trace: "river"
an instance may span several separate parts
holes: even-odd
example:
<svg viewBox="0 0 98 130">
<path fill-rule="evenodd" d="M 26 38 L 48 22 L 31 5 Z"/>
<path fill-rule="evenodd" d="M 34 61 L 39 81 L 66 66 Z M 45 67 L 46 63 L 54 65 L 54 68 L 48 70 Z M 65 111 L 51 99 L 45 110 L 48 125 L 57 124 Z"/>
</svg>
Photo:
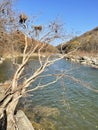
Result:
<svg viewBox="0 0 98 130">
<path fill-rule="evenodd" d="M 96 69 L 89 67 L 73 63 L 70 62 L 63 59 L 54 64 L 47 68 L 43 74 L 60 73 L 65 73 L 65 76 L 56 83 L 47 87 L 43 89 L 32 92 L 26 97 L 22 98 L 20 103 L 18 107 L 24 110 L 25 111 L 32 122 L 38 129 L 45 130 L 97 130 L 98 128 L 98 93 L 94 91 L 89 89 L 89 86 L 94 89 L 98 89 L 98 69 Z M 10 60 L 6 60 L 3 64 L 0 65 L 0 82 L 10 79 L 10 78 L 15 70 L 15 69 Z M 40 82 L 36 81 L 35 83 L 31 85 L 31 88 L 35 86 L 39 83 L 39 84 L 43 84 L 51 81 L 55 78 L 53 77 L 44 77 L 46 78 L 40 80 Z M 30 68 L 34 67 L 38 65 L 38 59 L 34 59 L 29 62 L 29 68 Z M 72 76 L 79 80 L 80 82 L 75 81 L 71 76 Z M 70 78 L 66 77 L 66 74 L 69 75 Z M 33 71 L 33 69 L 31 69 L 30 72 Z M 87 84 L 87 88 L 86 86 L 85 84 Z"/>
</svg>

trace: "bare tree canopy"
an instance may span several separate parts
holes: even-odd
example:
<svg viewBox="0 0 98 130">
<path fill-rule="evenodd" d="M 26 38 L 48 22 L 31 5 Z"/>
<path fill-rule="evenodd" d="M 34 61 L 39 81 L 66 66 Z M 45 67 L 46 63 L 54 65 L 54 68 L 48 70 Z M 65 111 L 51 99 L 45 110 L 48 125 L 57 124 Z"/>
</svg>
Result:
<svg viewBox="0 0 98 130">
<path fill-rule="evenodd" d="M 41 25 L 31 27 L 31 31 L 30 28 L 31 25 L 27 26 L 26 27 L 26 23 L 28 24 L 30 24 L 26 22 L 27 18 L 27 17 L 24 13 L 20 14 L 18 22 L 15 21 L 11 6 L 10 7 L 12 1 L 5 0 L 0 3 L 0 7 L 1 13 L 0 12 L 1 18 L 0 20 L 2 25 L 6 31 L 3 33 L 7 35 L 6 36 L 8 40 L 8 43 L 6 39 L 6 42 L 7 48 L 11 48 L 12 59 L 14 56 L 12 52 L 15 51 L 14 52 L 16 51 L 16 47 L 19 44 L 15 45 L 14 43 L 16 40 L 19 41 L 19 34 L 22 34 L 22 41 L 24 46 L 22 52 L 21 51 L 22 59 L 21 63 L 19 63 L 15 60 L 13 60 L 13 63 L 16 69 L 15 73 L 14 73 L 12 78 L 8 84 L 3 84 L 3 86 L 5 86 L 6 90 L 3 97 L 0 102 L 0 130 L 17 130 L 19 129 L 16 121 L 15 115 L 16 107 L 21 97 L 22 97 L 26 94 L 31 91 L 35 91 L 36 90 L 41 89 L 49 85 L 53 84 L 59 80 L 62 76 L 62 74 L 52 75 L 56 78 L 54 80 L 43 85 L 38 85 L 31 89 L 29 89 L 30 85 L 40 78 L 44 78 L 44 76 L 41 76 L 45 69 L 46 68 L 55 62 L 63 58 L 64 56 L 62 55 L 61 57 L 54 59 L 52 53 L 49 54 L 44 57 L 41 56 L 41 50 L 43 49 L 47 52 L 48 49 L 46 47 L 47 43 L 52 41 L 59 37 L 57 37 L 57 30 L 59 26 L 59 25 L 54 28 L 54 26 L 51 30 L 52 25 L 51 23 L 51 27 L 48 26 L 47 31 L 42 34 L 39 40 L 35 39 L 43 30 L 43 26 Z M 35 71 L 32 72 L 31 75 L 25 74 L 25 70 L 28 63 L 31 57 L 32 56 L 33 56 L 36 51 L 36 49 L 38 50 L 37 52 L 39 64 L 40 65 L 36 67 Z M 25 25 L 25 29 L 22 25 L 19 29 L 19 23 L 22 23 L 20 24 Z M 16 29 L 18 29 L 20 30 L 16 33 L 12 33 L 16 31 Z M 13 27 L 12 29 L 12 24 L 14 28 L 15 26 L 15 31 Z M 30 44 L 28 44 L 28 41 L 30 41 Z M 32 35 L 36 33 L 36 37 L 35 35 Z M 7 34 L 10 34 L 10 37 L 8 37 L 9 35 Z M 28 40 L 31 38 L 33 40 Z M 40 41 L 40 45 L 39 47 L 39 43 Z M 13 24 L 11 23 L 12 21 L 13 23 Z M 23 33 L 21 32 L 22 30 L 23 32 Z M 5 37 L 3 36 L 2 36 L 3 38 Z M 27 37 L 30 36 L 30 38 Z M 2 43 L 1 47 L 3 45 Z M 48 76 L 50 75 L 45 75 Z"/>
</svg>

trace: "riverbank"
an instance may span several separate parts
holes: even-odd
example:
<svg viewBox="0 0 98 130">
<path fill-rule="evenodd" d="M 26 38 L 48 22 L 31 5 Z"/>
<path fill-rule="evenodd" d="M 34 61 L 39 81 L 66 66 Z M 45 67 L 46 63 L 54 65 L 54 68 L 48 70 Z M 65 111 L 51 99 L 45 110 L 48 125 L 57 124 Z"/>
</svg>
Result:
<svg viewBox="0 0 98 130">
<path fill-rule="evenodd" d="M 66 53 L 65 59 L 75 63 L 79 63 L 80 64 L 90 66 L 94 68 L 98 68 L 98 54 L 92 53 L 88 53 L 77 51 L 78 52 L 67 54 Z M 2 64 L 5 59 L 10 59 L 8 58 L 12 59 L 11 58 L 23 57 L 23 54 L 21 53 L 14 53 L 13 55 L 9 54 L 8 55 L 4 55 L 0 61 L 0 64 Z M 49 53 L 41 53 L 40 56 L 42 57 L 46 57 L 50 55 L 58 55 L 59 57 L 59 52 L 58 54 L 56 53 L 57 54 Z M 33 52 L 32 57 L 37 58 L 39 57 L 39 54 L 38 53 L 34 53 Z"/>
<path fill-rule="evenodd" d="M 5 59 L 10 58 L 23 57 L 23 54 L 21 53 L 13 53 L 15 54 L 11 54 L 3 55 L 4 60 Z M 40 56 L 45 57 L 53 53 L 40 53 L 40 55 Z M 32 56 L 34 57 L 38 57 L 39 55 L 38 53 L 33 53 Z"/>
<path fill-rule="evenodd" d="M 73 62 L 78 63 L 84 65 L 90 66 L 96 68 L 98 68 L 98 54 L 90 53 L 76 52 L 78 53 L 73 53 L 72 55 L 72 53 L 68 55 L 65 56 L 65 59 L 70 61 Z"/>
<path fill-rule="evenodd" d="M 97 128 L 98 124 L 98 113 L 98 105 L 97 107 L 98 94 L 88 89 L 81 84 L 78 84 L 70 78 L 68 79 L 65 75 L 63 80 L 65 85 L 62 86 L 62 81 L 58 79 L 58 83 L 51 85 L 50 86 L 40 90 L 33 92 L 30 93 L 30 95 L 25 95 L 29 97 L 25 97 L 20 101 L 21 105 L 20 108 L 16 108 L 19 110 L 23 110 L 28 117 L 32 124 L 35 129 L 36 130 L 42 129 L 47 130 L 47 129 L 54 130 L 58 130 L 63 129 L 61 130 L 71 129 L 75 130 L 80 129 L 84 130 L 89 129 L 95 130 Z M 57 62 L 46 70 L 45 73 L 47 75 L 52 72 L 52 74 L 55 70 L 57 73 L 60 72 L 64 72 L 66 71 L 69 76 L 73 76 L 78 79 L 79 79 L 85 83 L 90 84 L 92 87 L 97 89 L 97 84 L 98 84 L 97 80 L 98 74 L 96 70 L 97 69 L 93 69 L 90 67 L 81 66 L 77 64 L 71 64 L 71 62 L 63 60 L 62 58 L 61 62 Z M 4 80 L 8 79 L 9 76 L 13 74 L 13 69 L 10 69 L 12 64 L 7 64 L 10 62 L 4 62 L 3 67 L 2 69 L 1 67 L 2 72 L 0 73 L 0 77 L 4 76 Z M 29 65 L 30 69 L 31 68 L 31 66 L 33 71 L 38 64 L 38 61 L 36 60 L 35 65 L 34 62 L 35 60 L 32 60 Z M 51 81 L 46 77 L 45 76 L 43 81 L 42 79 L 42 84 L 47 84 L 47 81 Z M 60 111 L 56 113 L 54 109 L 52 109 L 52 113 L 48 108 L 57 108 L 57 111 L 59 110 Z M 31 88 L 35 87 L 32 83 Z M 39 82 L 36 82 L 36 84 L 39 84 Z M 55 116 L 53 112 L 57 114 Z M 53 79 L 51 76 L 52 80 L 54 80 L 54 76 Z M 48 109 L 48 115 L 47 113 L 46 115 L 47 111 Z M 45 108 L 43 110 L 42 106 L 43 107 Z M 96 113 L 93 112 L 96 111 Z"/>
<path fill-rule="evenodd" d="M 11 53 L 7 54 L 4 54 L 2 57 L 5 59 L 10 58 L 23 57 L 23 53 L 21 53 L 15 52 L 17 53 L 9 54 Z M 41 57 L 45 57 L 53 55 L 57 55 L 59 53 L 55 53 L 45 52 L 41 52 L 40 55 Z M 38 51 L 37 53 L 32 53 L 32 55 L 30 56 L 34 57 L 38 57 L 39 55 Z"/>
<path fill-rule="evenodd" d="M 8 59 L 12 59 L 20 57 L 23 57 L 23 55 L 24 54 L 20 53 L 16 52 L 18 53 L 10 54 L 11 53 L 3 55 L 0 59 L 0 64 L 2 64 L 4 60 Z M 54 53 L 40 53 L 40 56 L 44 58 L 50 56 L 54 55 Z M 38 58 L 39 56 L 39 54 L 37 53 L 33 53 L 31 56 L 31 57 Z M 55 55 L 56 55 L 56 54 L 55 53 Z"/>
</svg>

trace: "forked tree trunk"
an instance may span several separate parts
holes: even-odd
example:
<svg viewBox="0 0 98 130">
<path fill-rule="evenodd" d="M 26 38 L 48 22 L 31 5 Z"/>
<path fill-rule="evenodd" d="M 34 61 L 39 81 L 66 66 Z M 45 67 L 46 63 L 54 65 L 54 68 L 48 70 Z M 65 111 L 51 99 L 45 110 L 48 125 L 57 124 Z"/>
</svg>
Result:
<svg viewBox="0 0 98 130">
<path fill-rule="evenodd" d="M 0 114 L 2 118 L 0 120 L 0 126 L 1 124 L 0 129 L 1 130 L 17 130 L 17 125 L 15 120 L 16 120 L 14 115 L 15 115 L 16 106 L 17 106 L 19 100 L 18 96 L 19 98 L 19 92 L 16 93 L 15 92 L 13 96 L 11 95 L 6 98 L 3 102 L 0 109 Z"/>
</svg>

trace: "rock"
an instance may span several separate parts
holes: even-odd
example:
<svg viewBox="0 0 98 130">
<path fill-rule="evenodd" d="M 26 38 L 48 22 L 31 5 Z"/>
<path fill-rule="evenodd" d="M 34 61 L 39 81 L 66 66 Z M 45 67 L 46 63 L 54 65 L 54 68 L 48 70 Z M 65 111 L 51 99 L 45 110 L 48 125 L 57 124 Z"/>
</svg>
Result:
<svg viewBox="0 0 98 130">
<path fill-rule="evenodd" d="M 0 57 L 0 64 L 2 64 L 5 59 L 6 58 Z"/>
<path fill-rule="evenodd" d="M 84 57 L 80 57 L 79 60 L 85 60 Z"/>
<path fill-rule="evenodd" d="M 54 117 L 60 114 L 59 110 L 57 108 L 53 108 L 44 106 L 44 107 L 39 105 L 33 108 L 33 113 L 35 113 L 37 117 L 37 114 L 39 118 L 39 116 L 42 117 L 42 116 L 46 117 L 53 116 L 51 117 L 55 116 Z"/>
<path fill-rule="evenodd" d="M 16 115 L 16 117 L 15 115 L 17 125 L 19 130 L 34 130 L 34 129 L 31 123 L 24 113 L 23 111 L 19 110 Z"/>
<path fill-rule="evenodd" d="M 87 63 L 85 61 L 80 63 L 83 65 L 86 65 Z"/>
<path fill-rule="evenodd" d="M 47 130 L 47 128 L 50 130 L 56 130 L 55 125 L 56 127 L 56 122 L 53 120 L 57 119 L 60 114 L 59 110 L 57 109 L 59 108 L 53 108 L 45 106 L 41 106 L 39 105 L 33 108 L 33 113 L 35 114 L 34 121 L 38 124 L 40 125 L 40 129 L 37 130 Z M 35 125 L 32 121 L 33 126 L 34 124 L 35 129 L 37 129 L 36 124 Z"/>
<path fill-rule="evenodd" d="M 1 61 L 4 61 L 6 59 L 2 57 L 1 56 Z"/>
<path fill-rule="evenodd" d="M 96 62 L 95 65 L 98 66 L 98 62 Z"/>
<path fill-rule="evenodd" d="M 97 59 L 96 58 L 92 58 L 92 62 L 96 63 L 97 61 Z"/>
<path fill-rule="evenodd" d="M 2 100 L 5 94 L 5 90 L 3 84 L 4 83 L 0 83 L 0 102 Z"/>
<path fill-rule="evenodd" d="M 47 129 L 44 129 L 44 125 L 36 122 L 32 121 L 33 126 L 35 130 L 45 130 Z"/>
<path fill-rule="evenodd" d="M 96 57 L 86 56 L 70 55 L 66 55 L 65 59 L 73 62 L 79 63 L 85 65 L 92 66 L 96 68 L 98 68 L 98 58 L 97 54 Z"/>
<path fill-rule="evenodd" d="M 86 56 L 83 56 L 83 59 L 88 61 L 92 59 Z"/>
<path fill-rule="evenodd" d="M 48 127 L 48 130 L 57 130 L 56 125 L 57 125 L 55 121 L 52 119 L 47 118 L 43 118 L 40 123 L 43 127 L 44 125 L 44 129 L 42 130 L 47 130 Z"/>
<path fill-rule="evenodd" d="M 4 63 L 2 62 L 4 61 L 0 60 L 0 64 Z"/>
<path fill-rule="evenodd" d="M 73 58 L 72 59 L 71 57 L 71 61 L 74 62 L 77 60 Z"/>
</svg>

